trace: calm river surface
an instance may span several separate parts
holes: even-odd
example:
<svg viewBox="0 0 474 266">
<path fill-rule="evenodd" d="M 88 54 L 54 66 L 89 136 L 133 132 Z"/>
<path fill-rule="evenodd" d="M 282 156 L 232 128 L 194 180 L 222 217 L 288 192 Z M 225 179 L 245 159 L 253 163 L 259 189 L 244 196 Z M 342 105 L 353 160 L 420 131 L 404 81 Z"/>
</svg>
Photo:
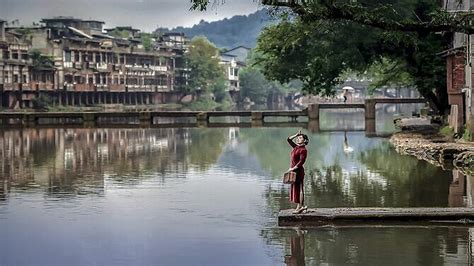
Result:
<svg viewBox="0 0 474 266">
<path fill-rule="evenodd" d="M 0 265 L 290 265 L 319 265 L 348 264 L 371 265 L 467 265 L 471 263 L 473 228 L 444 226 L 370 227 L 326 227 L 301 230 L 277 227 L 276 216 L 279 210 L 292 207 L 288 202 L 288 186 L 281 184 L 280 174 L 288 168 L 290 148 L 284 139 L 299 128 L 152 128 L 145 129 L 13 129 L 0 131 Z M 310 134 L 309 157 L 306 164 L 307 176 L 305 185 L 307 204 L 311 207 L 370 206 L 402 207 L 457 206 L 472 206 L 472 179 L 454 171 L 446 171 L 410 157 L 398 155 L 384 138 L 367 138 L 364 132 L 328 131 Z M 325 113 L 320 129 L 363 128 L 363 114 L 350 115 Z M 390 121 L 384 113 L 379 115 L 377 130 L 381 132 L 394 131 Z"/>
</svg>

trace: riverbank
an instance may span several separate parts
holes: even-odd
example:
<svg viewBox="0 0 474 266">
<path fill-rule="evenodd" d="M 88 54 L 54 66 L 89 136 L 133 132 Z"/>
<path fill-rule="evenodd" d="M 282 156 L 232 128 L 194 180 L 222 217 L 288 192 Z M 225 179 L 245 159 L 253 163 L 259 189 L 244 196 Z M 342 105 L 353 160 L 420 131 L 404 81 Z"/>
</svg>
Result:
<svg viewBox="0 0 474 266">
<path fill-rule="evenodd" d="M 390 142 L 399 153 L 414 156 L 421 160 L 427 161 L 434 165 L 448 169 L 457 168 L 463 172 L 470 175 L 474 174 L 474 143 L 461 141 L 454 141 L 439 133 L 435 128 L 424 127 L 419 129 L 415 129 L 410 131 L 404 131 L 396 133 L 390 138 Z"/>
</svg>

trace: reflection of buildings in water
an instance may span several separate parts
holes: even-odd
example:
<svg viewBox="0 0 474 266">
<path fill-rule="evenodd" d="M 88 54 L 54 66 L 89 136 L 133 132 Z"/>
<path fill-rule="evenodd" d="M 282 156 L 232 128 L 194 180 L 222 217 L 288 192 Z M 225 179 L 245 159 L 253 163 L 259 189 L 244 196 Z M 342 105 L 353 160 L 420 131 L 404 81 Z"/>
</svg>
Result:
<svg viewBox="0 0 474 266">
<path fill-rule="evenodd" d="M 8 193 L 9 189 L 8 185 L 9 185 L 6 179 L 4 179 L 0 178 L 0 201 L 5 201 L 7 198 Z"/>
<path fill-rule="evenodd" d="M 446 254 L 446 256 L 443 256 L 443 265 L 473 265 L 473 255 L 472 251 L 473 243 L 472 245 L 474 228 L 460 227 L 448 227 L 443 229 L 445 230 L 444 234 L 439 237 L 439 245 L 438 249 L 441 254 Z"/>
<path fill-rule="evenodd" d="M 0 140 L 0 198 L 7 193 L 5 187 L 12 186 L 26 186 L 34 184 L 50 188 L 51 193 L 57 192 L 94 193 L 91 188 L 95 188 L 97 193 L 102 193 L 104 188 L 104 173 L 110 173 L 117 175 L 125 175 L 129 173 L 136 175 L 142 171 L 152 169 L 161 172 L 171 168 L 175 171 L 182 172 L 187 170 L 186 160 L 184 159 L 186 146 L 190 144 L 188 129 L 162 129 L 158 130 L 140 129 L 24 129 L 1 131 Z"/>
<path fill-rule="evenodd" d="M 292 234 L 289 238 L 290 248 L 291 255 L 285 255 L 285 264 L 289 266 L 301 266 L 306 265 L 305 262 L 305 257 L 304 253 L 305 245 L 304 232 L 298 228 L 297 230 L 296 228 L 296 233 Z"/>
<path fill-rule="evenodd" d="M 463 173 L 458 170 L 452 170 L 453 179 L 450 185 L 449 190 L 448 202 L 450 207 L 472 207 L 473 205 L 474 188 L 474 184 L 471 176 L 464 175 Z"/>
<path fill-rule="evenodd" d="M 236 148 L 238 144 L 239 128 L 229 128 L 228 131 L 228 145 L 233 149 L 235 149 Z"/>
</svg>

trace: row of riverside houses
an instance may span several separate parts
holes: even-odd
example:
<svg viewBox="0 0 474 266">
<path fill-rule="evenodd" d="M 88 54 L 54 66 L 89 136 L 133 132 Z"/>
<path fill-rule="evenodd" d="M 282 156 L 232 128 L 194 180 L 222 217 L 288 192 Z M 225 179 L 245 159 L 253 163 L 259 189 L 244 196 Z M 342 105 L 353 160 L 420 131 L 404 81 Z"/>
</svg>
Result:
<svg viewBox="0 0 474 266">
<path fill-rule="evenodd" d="M 167 33 L 155 39 L 144 41 L 138 30 L 130 27 L 118 27 L 111 29 L 103 29 L 104 21 L 86 20 L 69 17 L 56 17 L 42 20 L 40 24 L 28 28 L 10 26 L 4 21 L 0 20 L 0 104 L 2 108 L 20 108 L 33 107 L 34 100 L 41 95 L 47 95 L 55 104 L 64 105 L 122 104 L 151 104 L 177 102 L 183 95 L 183 91 L 189 70 L 185 66 L 184 54 L 188 43 L 183 33 Z M 121 37 L 117 37 L 117 31 Z"/>
</svg>

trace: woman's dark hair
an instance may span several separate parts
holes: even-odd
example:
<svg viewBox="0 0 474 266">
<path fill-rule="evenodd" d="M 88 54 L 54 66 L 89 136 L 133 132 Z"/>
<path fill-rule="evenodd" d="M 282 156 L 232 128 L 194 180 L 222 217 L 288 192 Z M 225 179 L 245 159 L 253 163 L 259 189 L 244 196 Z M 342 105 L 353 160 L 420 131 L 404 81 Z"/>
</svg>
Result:
<svg viewBox="0 0 474 266">
<path fill-rule="evenodd" d="M 308 145 L 309 141 L 309 139 L 307 135 L 305 134 L 301 134 L 299 135 L 303 136 L 305 146 L 306 145 Z"/>
</svg>

